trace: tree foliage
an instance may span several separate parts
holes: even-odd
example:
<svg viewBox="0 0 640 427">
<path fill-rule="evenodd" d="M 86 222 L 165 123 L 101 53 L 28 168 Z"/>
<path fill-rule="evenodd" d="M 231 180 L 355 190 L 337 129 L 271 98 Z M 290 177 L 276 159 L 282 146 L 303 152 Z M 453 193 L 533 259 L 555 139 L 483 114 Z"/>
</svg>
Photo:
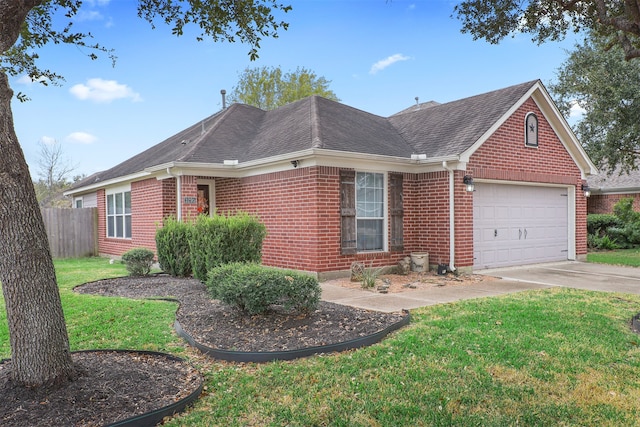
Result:
<svg viewBox="0 0 640 427">
<path fill-rule="evenodd" d="M 238 84 L 233 89 L 229 96 L 230 101 L 251 105 L 264 110 L 270 110 L 312 95 L 319 95 L 335 101 L 339 101 L 335 93 L 329 89 L 330 82 L 322 76 L 318 77 L 313 71 L 298 67 L 295 71 L 283 73 L 280 67 L 258 67 L 245 69 L 239 76 Z"/>
<path fill-rule="evenodd" d="M 558 82 L 549 86 L 560 108 L 566 115 L 572 107 L 580 107 L 584 112 L 582 118 L 574 127 L 576 134 L 590 156 L 595 163 L 611 172 L 619 166 L 623 172 L 636 167 L 636 160 L 640 152 L 640 61 L 625 61 L 623 50 L 620 46 L 609 47 L 606 40 L 596 37 L 590 37 L 574 49 L 558 71 Z"/>
<path fill-rule="evenodd" d="M 483 39 L 495 45 L 506 37 L 520 32 L 532 34 L 532 39 L 538 43 L 563 39 L 569 31 L 589 30 L 605 40 L 609 46 L 617 45 L 622 49 L 627 60 L 640 57 L 640 0 L 466 0 L 455 6 L 454 12 L 463 24 L 462 32 L 472 34 L 475 39 Z"/>
<path fill-rule="evenodd" d="M 25 158 L 15 133 L 11 103 L 14 94 L 9 85 L 8 76 L 27 75 L 43 84 L 60 82 L 62 77 L 38 64 L 38 49 L 48 44 L 70 44 L 89 51 L 89 58 L 96 59 L 101 52 L 115 59 L 111 51 L 92 41 L 92 34 L 75 32 L 73 28 L 74 19 L 82 7 L 82 0 L 0 0 L 0 136 L 0 249 L 0 277 L 5 303 L 12 354 L 11 380 L 17 385 L 36 387 L 46 384 L 61 384 L 74 378 L 76 373 L 70 354 L 70 347 L 46 232 Z M 201 32 L 197 38 L 246 42 L 251 46 L 250 58 L 255 60 L 261 37 L 277 37 L 279 29 L 287 29 L 287 24 L 276 20 L 273 11 L 288 12 L 292 7 L 280 4 L 275 0 L 224 0 L 212 2 L 185 0 L 138 0 L 138 15 L 153 26 L 158 22 L 171 26 L 174 35 L 182 35 L 186 26 L 197 27 Z M 19 93 L 17 98 L 25 100 Z"/>
</svg>

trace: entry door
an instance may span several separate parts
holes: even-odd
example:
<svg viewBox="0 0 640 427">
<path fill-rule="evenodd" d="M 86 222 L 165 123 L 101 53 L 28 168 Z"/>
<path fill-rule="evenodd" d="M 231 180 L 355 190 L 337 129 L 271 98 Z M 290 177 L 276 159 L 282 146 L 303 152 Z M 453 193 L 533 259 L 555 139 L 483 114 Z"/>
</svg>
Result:
<svg viewBox="0 0 640 427">
<path fill-rule="evenodd" d="M 209 216 L 210 212 L 210 194 L 209 185 L 198 184 L 197 189 L 197 206 L 198 214 L 206 215 Z"/>
<path fill-rule="evenodd" d="M 568 256 L 568 200 L 566 188 L 476 183 L 474 195 L 474 268 L 479 269 L 500 267 L 566 260 Z"/>
</svg>

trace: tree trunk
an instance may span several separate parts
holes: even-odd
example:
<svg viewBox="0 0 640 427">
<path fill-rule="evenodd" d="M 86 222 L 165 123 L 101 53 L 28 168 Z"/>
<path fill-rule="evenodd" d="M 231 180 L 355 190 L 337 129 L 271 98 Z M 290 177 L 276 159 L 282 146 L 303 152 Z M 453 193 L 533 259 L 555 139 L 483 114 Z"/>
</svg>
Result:
<svg viewBox="0 0 640 427">
<path fill-rule="evenodd" d="M 65 382 L 73 377 L 74 369 L 69 350 L 69 344 L 53 262 L 50 253 L 46 232 L 27 164 L 15 133 L 11 108 L 12 91 L 9 86 L 6 74 L 0 72 L 0 277 L 6 306 L 12 354 L 12 379 L 19 384 L 30 387 Z"/>
</svg>

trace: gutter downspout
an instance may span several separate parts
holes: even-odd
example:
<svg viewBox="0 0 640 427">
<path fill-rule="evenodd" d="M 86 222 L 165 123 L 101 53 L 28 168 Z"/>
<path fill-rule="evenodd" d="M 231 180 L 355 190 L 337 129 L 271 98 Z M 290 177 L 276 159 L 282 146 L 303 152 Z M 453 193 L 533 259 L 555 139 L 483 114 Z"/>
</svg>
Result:
<svg viewBox="0 0 640 427">
<path fill-rule="evenodd" d="M 176 190 L 177 196 L 176 205 L 177 213 L 176 217 L 179 222 L 182 220 L 181 209 L 182 211 L 181 194 L 181 181 L 180 176 L 175 175 L 171 173 L 171 167 L 167 167 L 166 170 L 167 174 L 171 177 L 176 178 Z"/>
<path fill-rule="evenodd" d="M 449 245 L 450 247 L 450 254 L 449 267 L 450 271 L 454 272 L 456 271 L 455 264 L 455 211 L 454 203 L 455 197 L 455 191 L 454 170 L 448 167 L 447 161 L 443 161 L 442 164 L 443 168 L 449 172 L 449 217 L 450 239 Z"/>
</svg>

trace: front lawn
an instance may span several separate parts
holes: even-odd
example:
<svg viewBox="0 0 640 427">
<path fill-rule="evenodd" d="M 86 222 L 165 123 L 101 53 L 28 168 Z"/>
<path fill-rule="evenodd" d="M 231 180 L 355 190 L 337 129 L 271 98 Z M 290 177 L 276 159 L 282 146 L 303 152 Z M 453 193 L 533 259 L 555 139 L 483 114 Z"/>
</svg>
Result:
<svg viewBox="0 0 640 427">
<path fill-rule="evenodd" d="M 640 337 L 629 329 L 630 320 L 640 309 L 640 296 L 595 292 L 558 288 L 432 306 L 412 311 L 412 323 L 377 345 L 345 353 L 317 356 L 297 361 L 260 364 L 236 364 L 215 362 L 188 349 L 171 331 L 176 304 L 159 301 L 140 301 L 72 294 L 73 285 L 103 277 L 125 274 L 124 266 L 101 259 L 55 261 L 73 349 L 120 347 L 161 350 L 191 358 L 206 376 L 205 392 L 192 409 L 168 422 L 167 426 L 419 426 L 596 425 L 601 426 L 640 425 Z M 9 355 L 4 310 L 0 333 L 3 357 Z"/>
<path fill-rule="evenodd" d="M 587 254 L 587 260 L 588 262 L 630 266 L 635 267 L 640 267 L 640 248 L 635 248 L 633 249 L 616 250 L 606 251 L 591 252 Z"/>
</svg>

